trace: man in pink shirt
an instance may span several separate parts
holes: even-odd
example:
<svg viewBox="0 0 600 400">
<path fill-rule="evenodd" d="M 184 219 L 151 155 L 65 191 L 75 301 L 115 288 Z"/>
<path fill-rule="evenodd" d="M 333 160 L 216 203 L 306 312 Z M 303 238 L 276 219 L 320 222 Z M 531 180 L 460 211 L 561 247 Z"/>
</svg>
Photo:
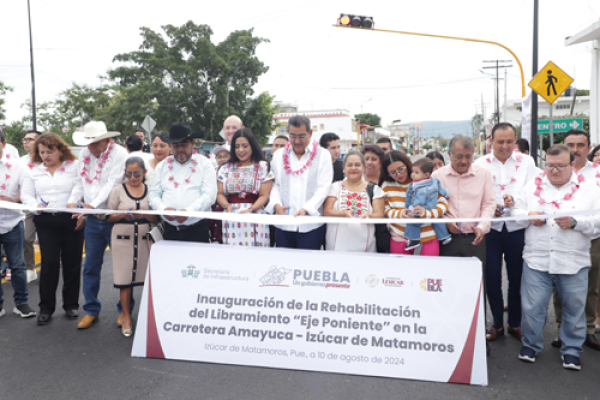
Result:
<svg viewBox="0 0 600 400">
<path fill-rule="evenodd" d="M 451 139 L 449 146 L 450 164 L 434 172 L 432 176 L 438 179 L 443 187 L 447 188 L 451 192 L 448 201 L 449 209 L 445 216 L 447 218 L 493 218 L 496 207 L 492 174 L 489 170 L 473 164 L 474 142 L 469 136 L 457 135 Z M 482 263 L 485 277 L 486 253 L 485 236 L 490 230 L 491 222 L 469 222 L 459 223 L 449 222 L 445 224 L 452 236 L 452 242 L 440 247 L 440 256 L 469 257 L 476 256 Z"/>
</svg>

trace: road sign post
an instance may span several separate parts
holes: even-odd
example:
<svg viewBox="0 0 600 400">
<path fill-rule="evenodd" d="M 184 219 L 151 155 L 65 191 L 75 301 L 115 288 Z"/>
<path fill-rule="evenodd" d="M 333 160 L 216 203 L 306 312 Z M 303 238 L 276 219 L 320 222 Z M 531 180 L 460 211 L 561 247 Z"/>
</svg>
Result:
<svg viewBox="0 0 600 400">
<path fill-rule="evenodd" d="M 549 61 L 534 77 L 529 83 L 529 85 L 534 91 L 545 99 L 550 105 L 549 119 L 550 127 L 550 144 L 553 145 L 553 104 L 560 95 L 572 84 L 574 80 L 554 63 Z"/>
</svg>

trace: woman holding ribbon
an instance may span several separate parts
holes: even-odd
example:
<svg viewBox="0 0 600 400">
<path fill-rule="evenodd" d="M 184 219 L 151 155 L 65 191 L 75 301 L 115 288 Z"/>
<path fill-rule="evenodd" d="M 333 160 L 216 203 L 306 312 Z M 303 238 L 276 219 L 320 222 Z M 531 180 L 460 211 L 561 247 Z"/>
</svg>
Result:
<svg viewBox="0 0 600 400">
<path fill-rule="evenodd" d="M 404 250 L 408 243 L 405 237 L 406 224 L 399 222 L 403 218 L 410 218 L 410 211 L 406 206 L 407 191 L 412 181 L 411 177 L 413 170 L 413 165 L 409 157 L 403 152 L 394 150 L 385 154 L 383 164 L 381 186 L 386 195 L 385 206 L 385 218 L 395 219 L 390 224 L 391 232 L 390 253 L 403 254 L 413 254 L 414 250 Z M 439 243 L 432 224 L 421 224 L 421 230 L 420 241 L 422 245 L 421 250 L 421 255 L 434 256 L 439 256 Z M 425 218 L 440 218 L 448 209 L 447 200 L 439 195 L 437 205 L 433 209 L 427 210 L 420 206 L 415 206 L 412 212 Z"/>
<path fill-rule="evenodd" d="M 76 229 L 77 220 L 71 218 L 71 213 L 51 212 L 38 212 L 34 217 L 41 253 L 41 272 L 39 283 L 40 299 L 37 321 L 40 326 L 49 323 L 56 306 L 56 294 L 62 262 L 63 287 L 62 291 L 63 307 L 68 318 L 73 319 L 78 317 L 81 265 L 84 236 L 83 227 Z M 28 177 L 24 180 L 21 199 L 23 203 L 31 207 L 46 208 L 66 208 L 68 199 L 78 177 L 76 157 L 62 138 L 55 133 L 44 133 L 37 138 L 31 152 L 31 166 Z"/>
<path fill-rule="evenodd" d="M 323 209 L 323 216 L 350 218 L 384 218 L 384 193 L 381 188 L 371 182 L 367 182 L 363 177 L 365 169 L 365 160 L 363 155 L 355 150 L 350 150 L 344 158 L 343 163 L 344 180 L 333 183 L 329 195 L 325 201 Z M 377 248 L 376 244 L 375 225 L 371 224 L 328 224 L 326 232 L 326 250 L 347 251 L 375 252 Z"/>
<path fill-rule="evenodd" d="M 274 176 L 270 171 L 269 164 L 265 161 L 263 153 L 255 136 L 249 129 L 243 128 L 234 133 L 231 143 L 231 153 L 229 161 L 221 166 L 217 174 L 218 186 L 217 202 L 225 211 L 243 214 L 261 211 L 269 198 L 273 182 Z M 268 225 L 228 221 L 223 221 L 223 244 L 265 247 L 269 247 L 270 242 Z"/>
<path fill-rule="evenodd" d="M 142 158 L 135 156 L 127 159 L 125 165 L 125 176 L 128 180 L 124 184 L 115 186 L 109 195 L 107 208 L 113 210 L 122 210 L 122 213 L 109 215 L 108 222 L 114 223 L 111 236 L 111 243 L 113 263 L 114 287 L 120 289 L 120 299 L 124 315 L 121 319 L 121 332 L 123 336 L 129 337 L 133 334 L 130 307 L 131 293 L 133 286 L 143 286 L 149 257 L 149 245 L 146 239 L 152 225 L 157 219 L 155 215 L 132 213 L 130 211 L 150 210 L 148 199 L 148 187 L 145 183 L 146 168 Z"/>
</svg>

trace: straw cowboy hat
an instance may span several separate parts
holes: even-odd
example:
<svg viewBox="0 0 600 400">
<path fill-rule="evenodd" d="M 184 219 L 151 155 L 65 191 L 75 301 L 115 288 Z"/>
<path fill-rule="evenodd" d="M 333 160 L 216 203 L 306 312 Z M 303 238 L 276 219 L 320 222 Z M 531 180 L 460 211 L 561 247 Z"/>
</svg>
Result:
<svg viewBox="0 0 600 400">
<path fill-rule="evenodd" d="M 104 139 L 119 136 L 121 132 L 108 132 L 105 123 L 101 121 L 91 121 L 84 125 L 84 131 L 77 131 L 73 133 L 72 139 L 75 144 L 81 146 L 86 146 Z"/>
</svg>

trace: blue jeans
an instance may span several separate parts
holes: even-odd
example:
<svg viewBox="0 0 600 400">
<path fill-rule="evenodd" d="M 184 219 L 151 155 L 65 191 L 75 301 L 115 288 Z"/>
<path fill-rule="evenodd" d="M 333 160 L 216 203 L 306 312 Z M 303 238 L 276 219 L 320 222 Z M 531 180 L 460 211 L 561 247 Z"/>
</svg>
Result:
<svg viewBox="0 0 600 400">
<path fill-rule="evenodd" d="M 7 259 L 8 267 L 11 271 L 12 276 L 11 281 L 14 293 L 13 295 L 15 306 L 27 304 L 28 300 L 28 295 L 27 278 L 24 257 L 24 222 L 20 221 L 11 231 L 4 234 L 0 234 L 0 244 L 4 246 Z M 3 308 L 3 298 L 4 292 L 0 284 L 0 308 Z"/>
<path fill-rule="evenodd" d="M 416 223 L 414 224 L 406 224 L 405 234 L 405 238 L 411 240 L 415 240 L 419 241 L 421 237 L 421 224 Z M 450 238 L 451 236 L 445 224 L 446 223 L 433 223 L 432 225 L 435 233 L 437 237 L 437 240 L 441 241 Z"/>
<path fill-rule="evenodd" d="M 522 309 L 522 319 L 521 324 L 523 337 L 522 341 L 523 345 L 531 348 L 538 353 L 543 349 L 543 331 L 547 318 L 547 309 L 554 285 L 556 287 L 562 303 L 563 309 L 562 324 L 560 330 L 560 337 L 562 341 L 561 353 L 579 357 L 583 350 L 582 346 L 586 337 L 586 327 L 585 308 L 587 293 L 588 267 L 582 268 L 575 274 L 570 275 L 564 274 L 553 274 L 531 269 L 524 260 L 521 289 Z"/>
<path fill-rule="evenodd" d="M 498 329 L 504 326 L 504 302 L 502 288 L 502 261 L 503 255 L 505 260 L 508 280 L 508 326 L 513 327 L 521 327 L 521 281 L 523 265 L 522 255 L 525 241 L 525 229 L 509 232 L 505 225 L 500 233 L 492 229 L 486 236 L 486 249 L 487 267 L 485 280 L 487 297 L 494 320 L 493 327 Z"/>
<path fill-rule="evenodd" d="M 98 297 L 104 253 L 107 246 L 110 246 L 111 239 L 111 235 L 113 224 L 105 221 L 102 221 L 91 215 L 89 215 L 86 223 L 84 235 L 86 256 L 83 271 L 83 291 L 85 302 L 83 308 L 86 315 L 98 316 L 101 308 L 101 304 Z M 133 298 L 133 289 L 131 292 L 130 313 L 133 309 L 135 304 Z M 116 306 L 120 314 L 122 310 L 120 300 Z"/>
</svg>

